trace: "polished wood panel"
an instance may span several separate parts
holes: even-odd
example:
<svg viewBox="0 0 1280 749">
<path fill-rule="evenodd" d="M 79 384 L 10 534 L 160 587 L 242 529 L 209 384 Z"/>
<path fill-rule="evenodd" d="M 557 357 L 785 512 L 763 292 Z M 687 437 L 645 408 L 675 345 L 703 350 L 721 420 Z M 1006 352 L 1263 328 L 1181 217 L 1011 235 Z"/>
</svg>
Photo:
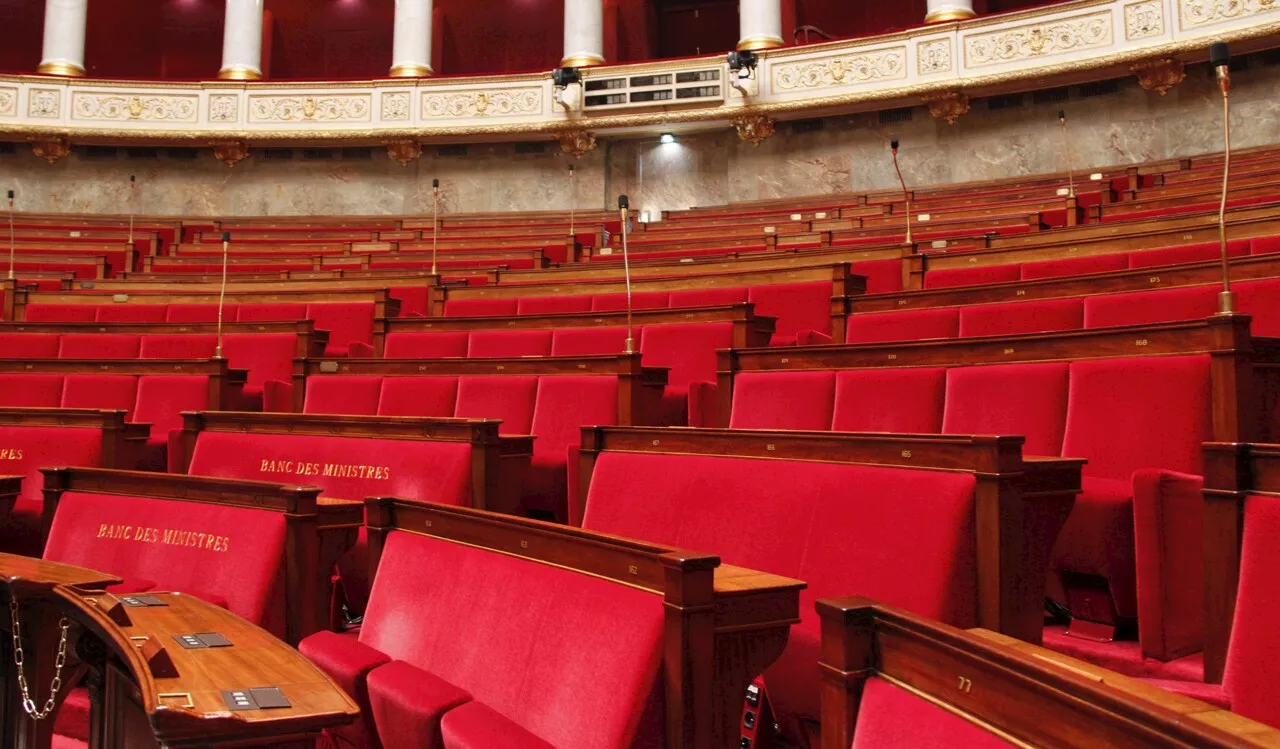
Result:
<svg viewBox="0 0 1280 749">
<path fill-rule="evenodd" d="M 173 289 L 151 290 L 138 286 L 125 288 L 132 289 L 123 303 L 112 298 L 125 292 L 121 289 L 93 289 L 70 292 L 47 292 L 20 290 L 14 294 L 15 301 L 12 315 L 6 319 L 24 321 L 26 304 L 47 304 L 101 305 L 110 304 L 217 304 L 220 298 L 227 304 L 272 303 L 306 304 L 311 303 L 372 303 L 375 308 L 375 320 L 397 316 L 401 302 L 389 296 L 388 288 L 399 284 L 384 283 L 384 279 L 376 279 L 372 289 L 351 289 L 343 286 L 345 279 L 319 288 L 313 285 L 324 282 L 304 282 L 284 281 L 229 284 L 225 296 L 221 296 L 217 288 L 179 286 Z M 428 281 L 419 280 L 414 284 L 401 285 L 429 285 Z"/>
<path fill-rule="evenodd" d="M 1157 748 L 1280 746 L 1280 732 L 1212 706 L 986 630 L 964 631 L 862 598 L 822 599 L 816 605 L 822 621 L 822 642 L 819 668 L 822 717 L 821 749 L 847 749 L 853 742 L 863 690 L 868 677 L 883 680 L 925 702 L 937 706 L 996 737 L 996 742 L 1038 747 Z"/>
</svg>

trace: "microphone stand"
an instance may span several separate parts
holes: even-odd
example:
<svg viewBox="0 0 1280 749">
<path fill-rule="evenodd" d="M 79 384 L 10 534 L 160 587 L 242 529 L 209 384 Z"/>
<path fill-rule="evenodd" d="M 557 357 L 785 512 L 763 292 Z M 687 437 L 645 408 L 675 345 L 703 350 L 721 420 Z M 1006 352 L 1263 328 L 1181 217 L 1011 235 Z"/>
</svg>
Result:
<svg viewBox="0 0 1280 749">
<path fill-rule="evenodd" d="M 1064 150 L 1064 157 L 1067 166 L 1068 186 L 1068 198 L 1075 198 L 1073 179 L 1073 169 L 1070 151 L 1065 112 L 1061 110 L 1059 112 L 1060 130 L 1062 138 Z"/>
<path fill-rule="evenodd" d="M 9 262 L 8 279 L 11 280 L 15 279 L 15 271 L 14 267 L 15 259 L 15 231 L 14 224 L 15 220 L 14 213 L 14 193 L 11 189 L 8 194 L 9 222 Z"/>
<path fill-rule="evenodd" d="M 895 170 L 901 186 L 904 195 L 906 215 L 906 225 L 905 244 L 909 246 L 913 244 L 911 228 L 911 202 L 910 195 L 907 189 L 899 166 L 897 157 L 898 147 L 898 143 L 895 139 L 891 144 L 891 151 Z"/>
<path fill-rule="evenodd" d="M 619 202 L 624 263 L 624 274 L 626 286 L 627 308 L 627 337 L 625 343 L 624 353 L 629 354 L 635 353 L 633 331 L 632 314 L 633 310 L 632 301 L 632 286 L 629 268 L 628 233 L 628 223 L 629 205 L 626 196 L 621 196 Z"/>
<path fill-rule="evenodd" d="M 1223 289 L 1219 296 L 1219 314 L 1232 314 L 1235 310 L 1235 296 L 1231 289 L 1227 240 L 1225 222 L 1225 213 L 1228 194 L 1228 184 L 1230 165 L 1229 92 L 1230 88 L 1229 65 L 1225 62 L 1215 67 L 1215 75 L 1222 94 L 1224 117 L 1223 121 L 1224 151 L 1223 174 L 1218 221 Z"/>
<path fill-rule="evenodd" d="M 575 175 L 575 169 L 573 164 L 568 164 L 568 171 L 570 190 L 569 221 L 570 219 L 569 230 L 569 235 L 572 241 L 576 243 L 575 220 L 576 184 L 574 179 Z"/>
<path fill-rule="evenodd" d="M 222 235 L 222 269 L 220 295 L 218 304 L 217 327 L 217 338 L 215 352 L 215 359 L 223 359 L 222 336 L 224 303 L 227 283 L 228 258 L 230 239 L 230 232 L 224 231 Z"/>
<path fill-rule="evenodd" d="M 439 203 L 439 192 L 438 179 L 433 182 L 433 234 L 432 257 L 432 267 L 431 272 L 434 276 L 438 273 L 437 262 L 438 235 L 439 229 L 438 211 Z"/>
<path fill-rule="evenodd" d="M 131 246 L 134 241 L 134 228 L 136 209 L 136 180 L 134 175 L 130 175 L 130 197 L 129 201 L 130 205 L 128 238 L 128 242 Z"/>
</svg>

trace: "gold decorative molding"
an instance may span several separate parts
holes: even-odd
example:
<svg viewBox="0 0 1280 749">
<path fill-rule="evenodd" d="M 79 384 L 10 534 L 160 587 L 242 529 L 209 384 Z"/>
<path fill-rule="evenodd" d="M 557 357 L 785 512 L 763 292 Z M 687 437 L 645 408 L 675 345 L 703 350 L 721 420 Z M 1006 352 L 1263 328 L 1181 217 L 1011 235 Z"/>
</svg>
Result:
<svg viewBox="0 0 1280 749">
<path fill-rule="evenodd" d="M 139 121 L 177 123 L 198 123 L 199 98 L 193 95 L 161 95 L 146 93 L 139 95 L 101 94 L 74 90 L 71 95 L 71 116 L 72 120 L 129 121 Z"/>
<path fill-rule="evenodd" d="M 68 77 L 83 77 L 87 74 L 83 67 L 63 62 L 41 62 L 35 71 L 40 74 L 45 75 Z"/>
<path fill-rule="evenodd" d="M 929 107 L 932 116 L 936 119 L 945 119 L 949 125 L 954 125 L 957 118 L 970 111 L 970 104 L 968 96 L 961 92 L 947 92 L 938 94 L 929 95 L 922 97 Z"/>
<path fill-rule="evenodd" d="M 976 13 L 972 9 L 958 8 L 948 8 L 928 13 L 924 19 L 924 24 L 928 25 L 969 20 L 976 17 Z"/>
<path fill-rule="evenodd" d="M 741 39 L 736 46 L 736 51 L 759 51 L 779 48 L 784 46 L 783 40 L 777 37 L 767 36 L 752 36 Z"/>
<path fill-rule="evenodd" d="M 390 159 L 398 161 L 402 166 L 420 158 L 422 151 L 422 146 L 418 141 L 410 139 L 399 139 L 386 142 L 387 154 Z"/>
<path fill-rule="evenodd" d="M 388 73 L 388 77 L 399 78 L 419 78 L 428 77 L 433 75 L 433 71 L 428 65 L 414 64 L 402 64 L 391 67 Z"/>
<path fill-rule="evenodd" d="M 517 89 L 481 89 L 443 93 L 424 93 L 422 97 L 422 118 L 427 119 L 454 118 L 478 118 L 535 115 L 542 113 L 542 90 L 535 88 Z"/>
<path fill-rule="evenodd" d="M 770 137 L 775 133 L 776 125 L 775 121 L 766 115 L 760 114 L 753 114 L 734 119 L 733 124 L 740 139 L 751 143 L 755 146 L 759 146 L 762 142 Z"/>
<path fill-rule="evenodd" d="M 1179 6 L 1180 25 L 1184 29 L 1217 24 L 1245 19 L 1255 16 L 1280 10 L 1280 1 L 1276 0 L 1180 0 Z"/>
<path fill-rule="evenodd" d="M 30 138 L 34 154 L 52 164 L 69 154 L 71 145 L 67 138 L 55 136 L 43 138 Z"/>
<path fill-rule="evenodd" d="M 595 149 L 597 145 L 596 133 L 584 130 L 576 130 L 560 134 L 559 140 L 562 151 L 578 158 Z"/>
<path fill-rule="evenodd" d="M 841 86 L 885 80 L 902 79 L 906 77 L 906 46 L 869 51 L 862 54 L 836 55 L 787 64 L 776 64 L 771 67 L 774 89 L 783 91 Z"/>
<path fill-rule="evenodd" d="M 260 71 L 245 67 L 234 66 L 221 69 L 217 75 L 218 79 L 224 80 L 243 81 L 259 81 L 263 77 Z"/>
<path fill-rule="evenodd" d="M 216 158 L 229 167 L 233 167 L 248 156 L 249 150 L 248 145 L 243 141 L 224 141 L 213 144 L 213 153 Z"/>
<path fill-rule="evenodd" d="M 1077 52 L 1110 46 L 1112 42 L 1112 15 L 1108 12 L 1091 14 L 1010 28 L 1001 28 L 985 33 L 965 37 L 965 62 L 968 67 L 981 67 Z"/>
<path fill-rule="evenodd" d="M 13 117 L 17 115 L 18 87 L 0 87 L 0 117 Z"/>
<path fill-rule="evenodd" d="M 1136 75 L 1140 84 L 1144 89 L 1157 91 L 1160 96 L 1164 96 L 1172 88 L 1180 83 L 1186 78 L 1185 65 L 1179 60 L 1171 58 L 1162 58 L 1153 60 L 1136 63 L 1130 66 L 1131 72 Z"/>
<path fill-rule="evenodd" d="M 560 67 L 587 67 L 603 65 L 606 61 L 602 56 L 584 54 L 566 57 L 561 60 Z"/>
<path fill-rule="evenodd" d="M 249 123 L 326 122 L 330 123 L 369 122 L 371 117 L 370 94 L 301 96 L 250 95 Z"/>
</svg>

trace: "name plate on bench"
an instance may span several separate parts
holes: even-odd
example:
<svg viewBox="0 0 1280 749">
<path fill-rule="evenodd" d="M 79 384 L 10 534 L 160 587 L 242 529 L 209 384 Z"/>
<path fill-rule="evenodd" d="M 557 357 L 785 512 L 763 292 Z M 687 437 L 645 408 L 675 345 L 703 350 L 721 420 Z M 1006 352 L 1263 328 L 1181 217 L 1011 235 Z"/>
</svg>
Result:
<svg viewBox="0 0 1280 749">
<path fill-rule="evenodd" d="M 262 687 L 240 690 L 223 690 L 221 694 L 228 709 L 235 711 L 265 709 L 288 708 L 292 706 L 279 688 L 275 687 Z"/>
</svg>

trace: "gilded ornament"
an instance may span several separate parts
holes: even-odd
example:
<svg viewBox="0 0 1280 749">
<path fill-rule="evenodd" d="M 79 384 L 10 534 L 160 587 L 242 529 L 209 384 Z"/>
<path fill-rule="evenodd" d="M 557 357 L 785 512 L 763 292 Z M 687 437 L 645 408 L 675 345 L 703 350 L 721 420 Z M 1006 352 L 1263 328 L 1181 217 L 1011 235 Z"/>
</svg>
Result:
<svg viewBox="0 0 1280 749">
<path fill-rule="evenodd" d="M 948 72 L 952 69 L 951 52 L 952 47 L 950 38 L 945 38 L 923 42 L 917 46 L 917 71 L 923 75 Z"/>
<path fill-rule="evenodd" d="M 833 56 L 789 64 L 777 64 L 772 67 L 774 86 L 776 90 L 806 89 L 903 78 L 906 73 L 906 47 L 896 47 L 862 54 Z"/>
<path fill-rule="evenodd" d="M 559 140 L 562 151 L 578 158 L 595 149 L 597 144 L 595 132 L 583 130 L 577 130 L 559 134 Z"/>
<path fill-rule="evenodd" d="M 1142 88 L 1158 92 L 1160 96 L 1164 96 L 1169 90 L 1183 81 L 1186 76 L 1184 63 L 1179 60 L 1170 58 L 1160 58 L 1153 60 L 1139 62 L 1130 66 L 1131 72 L 1136 75 Z"/>
<path fill-rule="evenodd" d="M 969 112 L 970 108 L 969 98 L 963 92 L 946 92 L 922 97 L 929 107 L 932 116 L 936 119 L 945 119 L 949 125 L 954 125 L 957 118 Z"/>
<path fill-rule="evenodd" d="M 243 141 L 225 141 L 212 144 L 214 157 L 229 167 L 233 167 L 248 156 L 248 145 Z"/>
<path fill-rule="evenodd" d="M 143 105 L 141 99 L 135 96 L 130 98 L 127 105 L 130 118 L 135 120 L 141 117 L 143 110 Z"/>
<path fill-rule="evenodd" d="M 418 141 L 410 139 L 398 139 L 385 142 L 389 159 L 398 161 L 402 165 L 406 165 L 411 162 L 418 159 L 421 155 L 422 149 L 421 145 Z"/>
<path fill-rule="evenodd" d="M 55 119 L 59 117 L 60 111 L 60 92 L 54 89 L 31 88 L 28 93 L 28 116 L 32 118 Z"/>
<path fill-rule="evenodd" d="M 976 34 L 965 37 L 966 64 L 970 67 L 975 67 L 1021 61 L 1037 57 L 1079 52 L 1090 49 L 1110 46 L 1112 39 L 1112 14 L 1108 11 L 1091 15 L 1011 28 L 1007 27 L 983 34 Z"/>
<path fill-rule="evenodd" d="M 1181 0 L 1180 8 L 1184 26 L 1198 26 L 1243 18 L 1274 11 L 1279 7 L 1276 0 Z"/>
<path fill-rule="evenodd" d="M 1126 40 L 1133 40 L 1162 35 L 1164 31 L 1164 4 L 1156 0 L 1151 0 L 1146 2 L 1139 2 L 1126 5 L 1124 11 Z"/>
<path fill-rule="evenodd" d="M 317 109 L 317 105 L 314 97 L 306 97 L 302 106 L 302 112 L 305 119 L 311 119 L 315 116 Z"/>
<path fill-rule="evenodd" d="M 0 88 L 0 116 L 15 116 L 17 113 L 18 88 Z"/>
<path fill-rule="evenodd" d="M 542 90 L 533 88 L 518 89 L 497 89 L 472 92 L 464 91 L 437 93 L 424 93 L 422 100 L 422 113 L 424 119 L 479 117 L 528 116 L 542 114 Z"/>
<path fill-rule="evenodd" d="M 751 143 L 756 146 L 773 135 L 775 131 L 775 121 L 766 115 L 756 114 L 738 118 L 733 121 L 734 126 L 740 139 Z"/>
<path fill-rule="evenodd" d="M 43 158 L 51 164 L 70 153 L 70 142 L 66 137 L 58 136 L 52 137 L 34 137 L 28 139 L 32 146 L 34 154 L 39 157 Z"/>
</svg>

